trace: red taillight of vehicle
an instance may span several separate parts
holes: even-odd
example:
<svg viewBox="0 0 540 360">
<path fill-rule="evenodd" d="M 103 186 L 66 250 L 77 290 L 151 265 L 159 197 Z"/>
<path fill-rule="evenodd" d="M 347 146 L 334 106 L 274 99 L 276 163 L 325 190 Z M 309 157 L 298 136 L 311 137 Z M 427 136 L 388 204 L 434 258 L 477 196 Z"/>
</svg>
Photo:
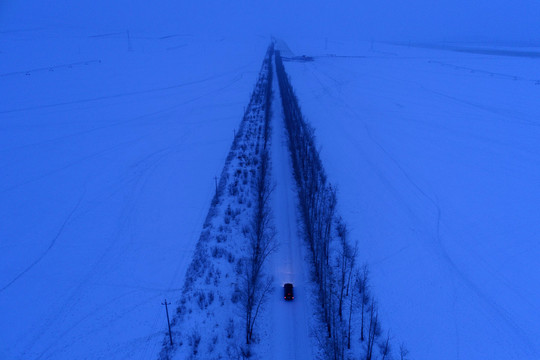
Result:
<svg viewBox="0 0 540 360">
<path fill-rule="evenodd" d="M 286 299 L 286 297 L 283 298 Z"/>
<path fill-rule="evenodd" d="M 294 297 L 291 298 L 294 299 Z"/>
</svg>

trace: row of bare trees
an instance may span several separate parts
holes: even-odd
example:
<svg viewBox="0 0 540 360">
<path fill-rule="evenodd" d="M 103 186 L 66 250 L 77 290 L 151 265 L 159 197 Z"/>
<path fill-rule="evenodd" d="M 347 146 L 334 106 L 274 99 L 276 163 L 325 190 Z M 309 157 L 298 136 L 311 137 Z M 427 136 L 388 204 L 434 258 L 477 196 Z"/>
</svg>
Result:
<svg viewBox="0 0 540 360">
<path fill-rule="evenodd" d="M 275 51 L 276 68 L 288 136 L 288 141 L 299 198 L 299 205 L 302 218 L 303 228 L 311 253 L 314 278 L 319 288 L 320 314 L 325 327 L 325 337 L 320 341 L 328 359 L 339 360 L 344 359 L 353 354 L 361 353 L 364 360 L 371 360 L 375 358 L 374 351 L 378 346 L 381 359 L 388 359 L 390 352 L 390 335 L 381 340 L 381 329 L 377 307 L 369 291 L 369 272 L 366 265 L 360 266 L 356 264 L 358 245 L 349 239 L 349 233 L 345 223 L 336 214 L 337 197 L 335 187 L 328 182 L 315 142 L 314 130 L 303 118 L 297 99 L 285 70 L 279 51 Z M 353 336 L 357 337 L 362 347 L 362 351 L 348 352 L 352 347 Z"/>
<path fill-rule="evenodd" d="M 268 142 L 270 131 L 270 113 L 272 94 L 272 65 L 273 43 L 269 48 L 263 64 L 264 71 L 260 79 L 254 96 L 255 106 L 264 115 L 264 124 L 258 137 L 258 144 L 254 156 L 258 158 L 258 167 L 253 182 L 254 203 L 253 212 L 249 224 L 245 230 L 248 241 L 247 253 L 242 262 L 240 286 L 242 297 L 241 304 L 245 319 L 245 341 L 248 346 L 253 340 L 256 320 L 268 294 L 271 290 L 272 278 L 264 274 L 264 265 L 267 258 L 275 249 L 275 232 L 271 222 L 271 213 L 269 201 L 272 190 L 270 179 L 270 162 L 268 148 Z"/>
<path fill-rule="evenodd" d="M 333 280 L 336 274 L 332 266 L 333 261 L 331 252 L 332 246 L 334 219 L 337 200 L 335 188 L 328 182 L 314 140 L 314 129 L 303 119 L 296 97 L 287 77 L 279 51 L 276 51 L 276 67 L 288 136 L 289 149 L 292 159 L 293 169 L 299 196 L 299 203 L 305 235 L 310 248 L 314 269 L 314 277 L 318 285 L 323 319 L 326 329 L 331 351 L 336 359 L 341 357 L 344 339 L 343 332 L 337 323 L 338 314 L 342 314 L 343 294 L 334 284 Z M 345 251 L 342 259 L 346 257 Z M 344 241 L 348 240 L 343 236 Z"/>
</svg>

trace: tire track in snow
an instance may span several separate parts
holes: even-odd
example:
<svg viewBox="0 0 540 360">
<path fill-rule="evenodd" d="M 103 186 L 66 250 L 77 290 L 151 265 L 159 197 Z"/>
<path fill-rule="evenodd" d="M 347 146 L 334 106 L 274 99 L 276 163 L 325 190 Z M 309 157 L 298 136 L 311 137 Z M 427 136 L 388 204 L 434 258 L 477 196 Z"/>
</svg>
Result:
<svg viewBox="0 0 540 360">
<path fill-rule="evenodd" d="M 95 277 L 98 272 L 103 271 L 103 262 L 107 260 L 111 251 L 116 247 L 118 242 L 122 240 L 121 234 L 126 230 L 131 215 L 134 211 L 137 202 L 144 187 L 147 178 L 159 163 L 174 150 L 172 146 L 169 146 L 145 155 L 131 167 L 131 177 L 127 178 L 121 179 L 118 189 L 124 188 L 126 184 L 131 184 L 130 191 L 130 195 L 123 207 L 119 220 L 119 224 L 107 247 L 101 254 L 75 288 L 71 292 L 57 312 L 48 317 L 44 324 L 35 332 L 22 355 L 22 359 L 28 358 L 29 354 L 43 336 L 54 329 L 55 324 L 60 323 L 66 323 L 72 316 L 73 309 L 78 305 L 77 299 L 91 279 Z M 53 339 L 51 343 L 44 345 L 44 349 L 38 352 L 37 357 L 39 359 L 48 354 L 61 339 L 68 335 L 84 321 L 91 318 L 87 313 L 80 316 L 75 322 L 75 326 L 71 326 L 69 331 L 63 331 L 63 327 L 55 329 L 61 334 Z M 186 138 L 189 134 L 183 134 L 182 139 Z M 122 251 L 116 258 L 122 255 Z"/>
<path fill-rule="evenodd" d="M 69 162 L 66 164 L 57 168 L 49 170 L 37 175 L 30 178 L 24 181 L 17 183 L 6 188 L 0 190 L 0 195 L 9 192 L 18 188 L 22 186 L 30 184 L 48 177 L 68 169 L 85 162 L 93 158 L 101 156 L 124 148 L 130 145 L 138 142 L 143 139 L 147 135 L 131 140 L 127 141 L 90 154 Z"/>
<path fill-rule="evenodd" d="M 65 219 L 58 230 L 56 234 L 50 242 L 49 245 L 40 256 L 39 256 L 29 265 L 22 271 L 17 275 L 10 281 L 0 289 L 0 294 L 16 282 L 34 267 L 51 251 L 69 223 L 78 209 L 84 197 L 84 193 L 83 193 L 76 204 Z"/>
<path fill-rule="evenodd" d="M 30 106 L 21 108 L 17 108 L 0 110 L 0 114 L 8 114 L 26 111 L 45 109 L 73 105 L 95 102 L 120 98 L 130 96 L 141 95 L 172 90 L 206 82 L 223 77 L 231 73 L 234 73 L 243 68 L 248 66 L 244 66 L 229 72 L 211 76 L 201 79 L 168 86 L 157 88 L 123 92 L 109 95 L 105 95 L 82 99 L 62 101 L 54 103 Z M 234 80 L 238 75 L 232 78 Z"/>
</svg>

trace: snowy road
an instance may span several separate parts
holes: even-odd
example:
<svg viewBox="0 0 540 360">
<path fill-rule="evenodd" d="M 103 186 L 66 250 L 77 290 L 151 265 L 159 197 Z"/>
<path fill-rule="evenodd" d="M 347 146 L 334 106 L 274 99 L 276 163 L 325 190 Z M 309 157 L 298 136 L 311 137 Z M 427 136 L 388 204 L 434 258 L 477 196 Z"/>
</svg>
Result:
<svg viewBox="0 0 540 360">
<path fill-rule="evenodd" d="M 282 110 L 278 87 L 274 86 L 272 142 L 271 155 L 273 165 L 272 170 L 275 187 L 272 200 L 273 211 L 277 233 L 276 237 L 279 247 L 270 260 L 270 268 L 274 278 L 276 291 L 272 295 L 268 308 L 269 321 L 268 328 L 271 333 L 268 340 L 270 349 L 267 353 L 267 359 L 312 359 L 312 347 L 310 341 L 310 320 L 312 312 L 310 304 L 309 273 L 305 256 L 305 249 L 299 234 L 297 224 L 297 213 L 295 188 L 290 157 L 288 150 Z M 288 282 L 294 284 L 294 301 L 287 301 L 283 300 L 283 284 Z M 274 73 L 273 85 L 278 83 Z"/>
</svg>

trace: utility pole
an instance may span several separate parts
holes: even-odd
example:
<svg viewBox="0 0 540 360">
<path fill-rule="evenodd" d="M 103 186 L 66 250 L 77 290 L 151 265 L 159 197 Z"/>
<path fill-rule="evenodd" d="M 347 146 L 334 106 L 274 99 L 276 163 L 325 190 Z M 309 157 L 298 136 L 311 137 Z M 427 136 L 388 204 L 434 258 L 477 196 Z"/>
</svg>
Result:
<svg viewBox="0 0 540 360">
<path fill-rule="evenodd" d="M 170 343 L 172 347 L 173 343 L 171 331 L 169 316 L 168 309 L 168 305 L 172 304 L 165 299 L 163 300 L 165 301 L 160 304 L 165 305 L 167 318 L 169 334 L 170 342 Z"/>
<path fill-rule="evenodd" d="M 215 184 L 215 193 L 217 197 L 218 191 L 218 183 L 217 179 L 218 180 L 217 176 L 214 176 Z"/>
</svg>

